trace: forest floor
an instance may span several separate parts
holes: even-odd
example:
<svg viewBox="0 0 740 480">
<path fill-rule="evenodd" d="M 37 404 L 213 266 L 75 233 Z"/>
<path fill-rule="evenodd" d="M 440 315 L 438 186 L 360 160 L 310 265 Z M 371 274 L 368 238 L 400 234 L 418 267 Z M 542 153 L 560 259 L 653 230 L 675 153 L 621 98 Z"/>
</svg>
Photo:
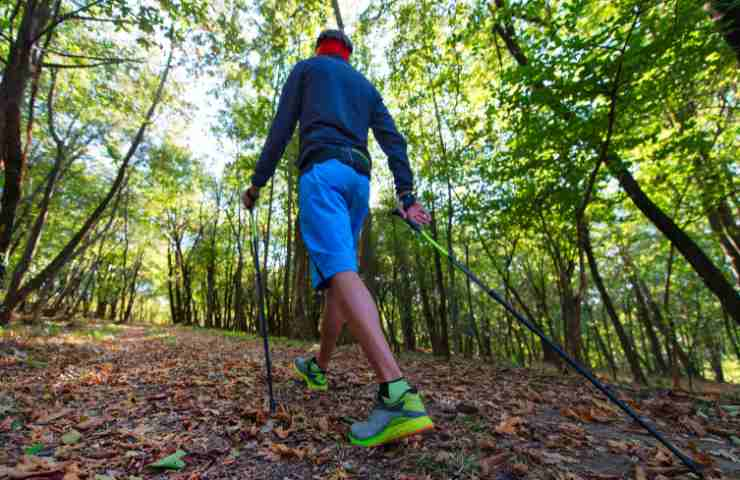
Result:
<svg viewBox="0 0 740 480">
<path fill-rule="evenodd" d="M 195 329 L 100 325 L 70 328 L 48 324 L 43 327 L 0 330 L 0 479 L 92 480 L 177 479 L 325 479 L 374 478 L 406 480 L 454 478 L 587 480 L 691 478 L 681 464 L 579 377 L 548 370 L 497 367 L 478 360 L 456 359 L 449 363 L 422 353 L 401 356 L 405 375 L 422 391 L 437 428 L 433 432 L 374 449 L 353 448 L 345 438 L 350 422 L 367 414 L 375 394 L 374 378 L 357 346 L 341 347 L 330 372 L 331 390 L 327 393 L 308 393 L 294 379 L 290 362 L 315 346 L 278 339 L 272 342 L 273 366 L 278 412 L 270 421 L 266 412 L 262 343 L 260 339 Z M 686 452 L 707 466 L 710 478 L 740 478 L 740 391 L 727 386 L 722 393 L 692 393 L 664 390 L 637 390 L 626 385 L 612 388 Z M 170 468 L 151 466 L 162 458 Z"/>
</svg>

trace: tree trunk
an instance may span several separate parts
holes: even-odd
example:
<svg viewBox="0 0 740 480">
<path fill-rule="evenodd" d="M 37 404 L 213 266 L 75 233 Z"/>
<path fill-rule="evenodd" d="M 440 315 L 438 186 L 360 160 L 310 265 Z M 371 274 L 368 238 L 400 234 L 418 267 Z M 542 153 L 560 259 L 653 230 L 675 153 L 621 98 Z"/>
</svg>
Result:
<svg viewBox="0 0 740 480">
<path fill-rule="evenodd" d="M 293 290 L 293 309 L 295 323 L 291 329 L 294 333 L 293 337 L 310 340 L 317 338 L 317 332 L 314 324 L 308 311 L 308 302 L 307 296 L 309 292 L 309 260 L 307 251 L 301 236 L 298 219 L 296 219 L 295 232 L 295 266 L 294 270 L 295 274 Z"/>
<path fill-rule="evenodd" d="M 268 331 L 275 331 L 275 326 L 272 322 L 268 321 L 273 318 L 269 300 L 269 284 L 268 279 L 269 277 L 268 262 L 271 234 L 271 227 L 274 202 L 274 189 L 275 177 L 273 175 L 270 181 L 270 188 L 268 204 L 268 215 L 265 234 L 262 251 L 264 252 L 264 257 L 262 261 L 261 275 L 264 292 L 265 302 L 265 317 L 268 322 Z"/>
<path fill-rule="evenodd" d="M 728 336 L 729 342 L 739 362 L 740 360 L 740 342 L 736 336 L 736 332 L 737 328 L 733 328 L 733 326 L 729 319 L 727 313 L 723 311 L 723 321 L 727 336 Z"/>
<path fill-rule="evenodd" d="M 698 245 L 668 216 L 648 197 L 620 159 L 614 155 L 609 155 L 607 162 L 607 166 L 638 209 L 672 242 L 701 278 L 707 287 L 715 294 L 734 321 L 740 325 L 740 296 L 720 271 Z"/>
<path fill-rule="evenodd" d="M 43 196 L 38 208 L 38 213 L 31 229 L 21 258 L 17 264 L 13 273 L 11 282 L 5 297 L 13 298 L 17 296 L 17 291 L 30 265 L 36 250 L 37 245 L 46 222 L 50 203 L 55 192 L 56 186 L 65 156 L 64 150 L 65 146 L 56 134 L 53 125 L 53 100 L 56 77 L 54 74 L 47 102 L 47 113 L 49 116 L 49 123 L 52 134 L 56 142 L 56 153 L 54 163 L 50 173 L 47 177 Z"/>
<path fill-rule="evenodd" d="M 638 319 L 644 327 L 647 338 L 650 344 L 657 371 L 664 376 L 668 373 L 668 367 L 663 355 L 660 342 L 659 342 L 646 301 L 638 281 L 633 273 L 630 278 L 637 303 L 638 315 Z"/>
<path fill-rule="evenodd" d="M 583 230 L 581 237 L 583 242 L 583 246 L 592 276 L 593 281 L 599 291 L 603 303 L 605 308 L 618 336 L 631 370 L 634 381 L 643 385 L 647 384 L 646 378 L 640 367 L 639 358 L 635 350 L 634 345 L 624 328 L 615 309 L 614 304 L 606 289 L 603 281 L 598 269 L 598 265 L 595 259 L 591 243 L 589 229 L 585 222 L 581 226 Z"/>
<path fill-rule="evenodd" d="M 127 303 L 125 308 L 121 323 L 129 323 L 131 319 L 132 312 L 136 297 L 136 288 L 138 281 L 138 277 L 139 273 L 142 263 L 142 259 L 143 253 L 140 253 L 134 264 L 132 276 L 129 286 L 129 299 Z"/>
<path fill-rule="evenodd" d="M 289 330 L 288 323 L 291 317 L 291 287 L 291 271 L 293 247 L 294 240 L 292 231 L 293 223 L 292 215 L 293 203 L 293 168 L 289 167 L 287 171 L 287 226 L 286 249 L 286 259 L 284 269 L 282 311 L 281 332 L 284 336 Z"/>
<path fill-rule="evenodd" d="M 735 243 L 730 235 L 726 232 L 718 209 L 713 209 L 706 214 L 712 231 L 718 239 L 720 246 L 728 261 L 731 269 L 735 277 L 735 286 L 740 289 L 740 248 Z"/>
<path fill-rule="evenodd" d="M 439 356 L 443 355 L 441 345 L 440 335 L 438 329 L 437 322 L 435 321 L 434 310 L 430 296 L 428 286 L 426 281 L 427 276 L 421 256 L 421 253 L 418 249 L 415 256 L 416 272 L 416 277 L 420 295 L 422 300 L 422 310 L 430 340 L 432 351 L 435 356 Z M 417 244 L 417 249 L 421 248 Z"/>
<path fill-rule="evenodd" d="M 23 14 L 17 36 L 11 43 L 0 83 L 0 163 L 4 168 L 5 178 L 2 196 L 0 200 L 0 283 L 4 279 L 6 256 L 12 238 L 16 211 L 21 195 L 26 159 L 21 138 L 21 110 L 29 80 L 32 74 L 32 55 L 34 46 L 47 26 L 52 14 L 51 0 L 28 0 L 23 2 Z M 0 324 L 8 323 L 10 312 L 0 316 Z"/>
<path fill-rule="evenodd" d="M 483 352 L 484 350 L 483 340 L 481 336 L 480 330 L 478 327 L 476 319 L 472 294 L 472 287 L 470 278 L 466 276 L 466 285 L 469 316 L 470 325 L 473 331 L 473 334 L 479 347 L 479 352 Z M 470 265 L 469 250 L 469 244 L 465 243 L 465 259 L 466 265 Z M 472 357 L 472 349 L 471 347 L 470 352 Z"/>
<path fill-rule="evenodd" d="M 440 253 L 434 248 L 434 263 L 436 279 L 436 288 L 440 302 L 439 313 L 440 324 L 439 351 L 437 354 L 450 359 L 449 336 L 447 318 L 447 301 L 446 290 L 443 277 Z M 436 214 L 435 204 L 432 200 L 432 220 L 431 224 L 432 236 L 435 241 L 438 241 L 438 237 L 435 218 Z"/>
<path fill-rule="evenodd" d="M 604 340 L 600 333 L 597 325 L 593 325 L 593 330 L 595 339 L 598 347 L 601 351 L 606 361 L 614 379 L 617 379 L 618 371 L 615 358 L 613 353 Z M 605 326 L 607 323 L 606 315 L 601 315 L 603 319 Z"/>
</svg>

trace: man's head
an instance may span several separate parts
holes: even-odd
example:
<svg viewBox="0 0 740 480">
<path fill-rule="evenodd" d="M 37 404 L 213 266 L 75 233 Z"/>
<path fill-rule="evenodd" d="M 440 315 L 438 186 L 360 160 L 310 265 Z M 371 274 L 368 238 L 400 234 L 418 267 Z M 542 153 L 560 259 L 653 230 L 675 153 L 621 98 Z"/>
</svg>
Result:
<svg viewBox="0 0 740 480">
<path fill-rule="evenodd" d="M 329 29 L 331 30 L 324 30 L 319 36 L 316 42 L 316 54 L 321 55 L 339 55 L 347 61 L 353 50 L 353 46 L 351 40 L 342 31 Z"/>
</svg>

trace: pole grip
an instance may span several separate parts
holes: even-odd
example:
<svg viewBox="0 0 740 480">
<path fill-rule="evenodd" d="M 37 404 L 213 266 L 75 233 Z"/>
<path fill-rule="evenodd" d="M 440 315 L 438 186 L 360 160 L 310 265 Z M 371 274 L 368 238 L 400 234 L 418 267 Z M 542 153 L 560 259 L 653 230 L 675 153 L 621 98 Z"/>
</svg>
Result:
<svg viewBox="0 0 740 480">
<path fill-rule="evenodd" d="M 408 218 L 404 218 L 402 214 L 401 213 L 400 209 L 396 208 L 389 213 L 392 215 L 397 216 L 401 219 L 415 231 L 418 233 L 422 232 L 421 231 L 421 226 L 412 220 Z"/>
</svg>

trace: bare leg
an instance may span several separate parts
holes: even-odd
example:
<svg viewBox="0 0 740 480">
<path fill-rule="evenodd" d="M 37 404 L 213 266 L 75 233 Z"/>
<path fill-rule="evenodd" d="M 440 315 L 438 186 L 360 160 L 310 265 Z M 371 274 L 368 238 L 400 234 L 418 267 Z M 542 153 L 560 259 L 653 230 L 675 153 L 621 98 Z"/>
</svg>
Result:
<svg viewBox="0 0 740 480">
<path fill-rule="evenodd" d="M 357 273 L 350 271 L 338 273 L 332 278 L 330 286 L 330 300 L 339 304 L 339 312 L 343 314 L 354 337 L 360 344 L 378 378 L 379 383 L 392 381 L 401 377 L 402 375 L 381 329 L 379 315 L 372 296 Z M 322 331 L 322 351 L 324 343 L 324 335 Z"/>
<path fill-rule="evenodd" d="M 326 303 L 324 315 L 322 321 L 320 351 L 316 361 L 322 370 L 327 370 L 332 355 L 346 319 L 342 312 L 340 304 L 337 300 L 337 296 L 330 287 L 326 292 Z"/>
</svg>

